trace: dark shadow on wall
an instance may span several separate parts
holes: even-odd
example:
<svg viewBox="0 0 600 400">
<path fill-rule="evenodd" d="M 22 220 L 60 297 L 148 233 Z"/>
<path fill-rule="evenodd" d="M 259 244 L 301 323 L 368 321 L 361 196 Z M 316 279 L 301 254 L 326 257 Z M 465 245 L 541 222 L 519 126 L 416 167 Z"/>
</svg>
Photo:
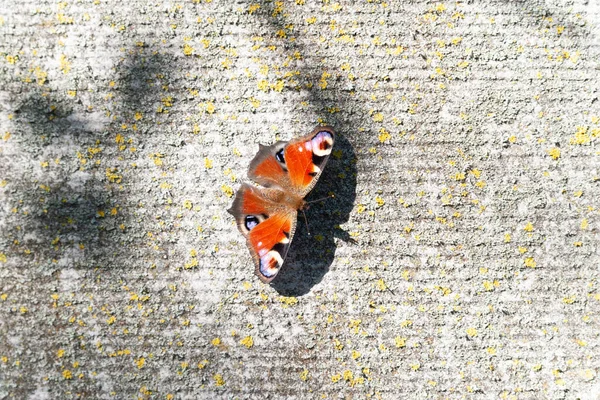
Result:
<svg viewBox="0 0 600 400">
<path fill-rule="evenodd" d="M 134 124 L 133 110 L 139 110 L 148 115 L 160 101 L 162 90 L 159 74 L 168 78 L 169 70 L 165 56 L 157 53 L 146 56 L 131 51 L 117 66 L 118 78 L 113 88 L 104 90 L 112 96 L 106 96 L 100 92 L 80 90 L 75 98 L 68 98 L 51 89 L 51 82 L 41 85 L 31 86 L 25 91 L 11 94 L 12 134 L 11 141 L 18 142 L 20 154 L 0 154 L 0 165 L 5 166 L 3 173 L 14 193 L 11 198 L 17 211 L 8 215 L 9 226 L 19 226 L 20 230 L 0 233 L 0 237 L 8 238 L 9 243 L 17 240 L 19 244 L 14 246 L 14 251 L 24 248 L 30 250 L 34 265 L 41 264 L 58 271 L 62 264 L 50 261 L 63 259 L 71 267 L 114 265 L 111 261 L 117 251 L 124 260 L 123 252 L 129 252 L 124 230 L 120 226 L 133 227 L 129 212 L 136 196 L 129 186 L 132 177 L 125 170 L 128 164 L 115 141 L 116 134 L 122 132 L 121 123 Z M 140 131 L 145 130 L 145 121 L 140 121 Z M 48 162 L 40 169 L 39 162 Z M 117 210 L 116 216 L 111 215 L 112 210 Z"/>
<path fill-rule="evenodd" d="M 131 50 L 126 58 L 118 64 L 117 69 L 119 76 L 119 97 L 120 105 L 126 112 L 133 113 L 133 110 L 143 110 L 147 112 L 146 119 L 150 114 L 149 112 L 155 109 L 157 104 L 160 104 L 161 95 L 168 95 L 168 92 L 163 91 L 162 85 L 171 85 L 170 69 L 165 67 L 173 64 L 178 61 L 174 55 L 155 52 L 145 47 L 144 48 Z"/>
<path fill-rule="evenodd" d="M 14 250 L 19 253 L 19 248 L 27 248 L 31 253 L 33 265 L 46 265 L 54 269 L 61 269 L 61 258 L 68 262 L 69 267 L 83 266 L 86 262 L 104 254 L 117 245 L 106 234 L 106 229 L 102 228 L 98 212 L 104 210 L 109 214 L 113 201 L 104 184 L 96 179 L 99 174 L 90 168 L 95 160 L 89 158 L 88 148 L 98 148 L 95 141 L 103 139 L 103 133 L 86 129 L 85 113 L 83 104 L 59 99 L 36 88 L 12 100 L 14 136 L 23 154 L 17 154 L 21 161 L 8 158 L 0 163 L 7 166 L 6 173 L 14 190 L 11 199 L 18 201 L 17 212 L 8 217 L 21 229 L 12 233 L 19 244 Z M 41 174 L 35 173 L 41 167 Z M 85 169 L 82 160 L 87 164 Z"/>
<path fill-rule="evenodd" d="M 346 137 L 338 134 L 334 148 L 334 156 L 330 158 L 319 181 L 306 200 L 323 198 L 333 193 L 335 197 L 311 204 L 305 214 L 309 225 L 308 230 L 303 217 L 299 212 L 297 229 L 289 251 L 283 266 L 277 277 L 272 281 L 271 286 L 280 294 L 287 296 L 300 296 L 308 293 L 312 287 L 320 282 L 328 271 L 334 259 L 336 247 L 336 238 L 346 241 L 352 241 L 347 232 L 341 229 L 340 225 L 348 221 L 350 213 L 353 208 L 356 195 L 356 156 L 352 145 Z"/>
</svg>

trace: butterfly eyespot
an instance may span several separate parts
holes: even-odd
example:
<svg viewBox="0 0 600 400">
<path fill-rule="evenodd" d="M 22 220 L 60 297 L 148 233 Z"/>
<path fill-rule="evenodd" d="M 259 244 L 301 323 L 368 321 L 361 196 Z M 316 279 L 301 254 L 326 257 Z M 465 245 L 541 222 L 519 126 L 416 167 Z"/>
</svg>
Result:
<svg viewBox="0 0 600 400">
<path fill-rule="evenodd" d="M 312 144 L 313 153 L 318 156 L 325 156 L 330 154 L 333 143 L 333 136 L 330 132 L 326 131 L 321 131 L 314 136 L 311 140 Z"/>
<path fill-rule="evenodd" d="M 285 164 L 284 151 L 284 150 L 282 147 L 275 155 L 275 156 L 278 162 L 282 164 Z"/>
<path fill-rule="evenodd" d="M 251 230 L 259 224 L 259 220 L 256 216 L 250 215 L 249 215 L 245 217 L 244 224 L 245 228 L 249 231 Z"/>
</svg>

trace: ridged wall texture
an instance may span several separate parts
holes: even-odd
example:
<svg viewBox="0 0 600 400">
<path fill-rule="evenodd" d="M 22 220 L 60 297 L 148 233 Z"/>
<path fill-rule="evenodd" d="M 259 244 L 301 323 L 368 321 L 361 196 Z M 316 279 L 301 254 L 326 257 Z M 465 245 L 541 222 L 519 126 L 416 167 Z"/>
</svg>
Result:
<svg viewBox="0 0 600 400">
<path fill-rule="evenodd" d="M 5 0 L 0 8 L 0 399 L 600 399 L 600 6 L 597 0 L 547 1 L 260 1 L 188 0 L 165 2 L 87 0 L 58 2 Z M 306 213 L 310 234 L 302 217 L 281 274 L 268 286 L 256 279 L 252 259 L 232 217 L 226 213 L 260 143 L 269 144 L 306 134 L 319 124 L 332 125 L 338 134 L 333 153 L 309 200 L 332 194 L 336 197 L 312 205 Z"/>
</svg>

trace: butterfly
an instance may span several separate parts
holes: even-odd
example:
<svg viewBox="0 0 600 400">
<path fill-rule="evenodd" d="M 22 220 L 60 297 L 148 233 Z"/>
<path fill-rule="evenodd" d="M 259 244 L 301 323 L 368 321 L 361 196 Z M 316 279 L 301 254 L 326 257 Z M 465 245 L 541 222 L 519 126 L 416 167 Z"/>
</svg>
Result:
<svg viewBox="0 0 600 400">
<path fill-rule="evenodd" d="M 304 199 L 317 182 L 330 155 L 335 141 L 335 133 L 331 127 L 317 127 L 310 134 L 288 141 L 279 141 L 270 146 L 259 145 L 259 151 L 250 163 L 248 177 L 263 187 L 243 183 L 237 192 L 232 206 L 227 211 L 235 217 L 239 230 L 245 238 L 256 267 L 255 274 L 265 283 L 271 282 L 279 272 L 285 259 L 295 232 L 297 221 L 297 211 L 304 210 L 306 203 Z"/>
</svg>

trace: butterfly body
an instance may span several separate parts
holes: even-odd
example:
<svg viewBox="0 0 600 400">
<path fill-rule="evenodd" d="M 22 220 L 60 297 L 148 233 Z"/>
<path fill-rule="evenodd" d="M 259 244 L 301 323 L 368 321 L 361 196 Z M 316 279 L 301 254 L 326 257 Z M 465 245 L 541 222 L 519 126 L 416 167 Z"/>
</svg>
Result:
<svg viewBox="0 0 600 400">
<path fill-rule="evenodd" d="M 307 206 L 304 198 L 315 185 L 330 154 L 334 143 L 334 131 L 328 127 L 317 127 L 313 132 L 305 136 L 286 142 L 281 141 L 269 146 L 260 145 L 259 151 L 250 164 L 248 176 L 263 187 L 259 187 L 244 183 L 237 192 L 232 207 L 228 210 L 236 219 L 238 228 L 247 240 L 247 244 L 256 266 L 256 275 L 264 282 L 270 282 L 279 272 L 288 250 L 296 228 L 297 212 Z"/>
</svg>

